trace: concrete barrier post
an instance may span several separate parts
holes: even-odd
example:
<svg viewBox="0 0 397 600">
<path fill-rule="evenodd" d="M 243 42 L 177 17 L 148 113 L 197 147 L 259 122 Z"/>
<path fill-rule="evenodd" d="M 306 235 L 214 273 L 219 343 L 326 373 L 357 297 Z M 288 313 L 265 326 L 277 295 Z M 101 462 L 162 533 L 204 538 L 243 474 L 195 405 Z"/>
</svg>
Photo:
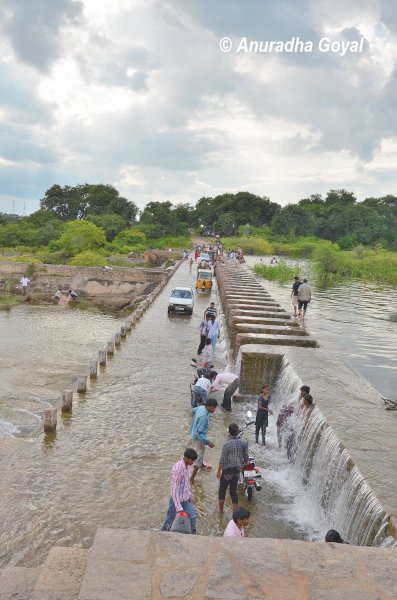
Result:
<svg viewBox="0 0 397 600">
<path fill-rule="evenodd" d="M 57 421 L 57 409 L 55 408 L 49 408 L 44 410 L 44 432 L 47 433 L 51 433 L 56 431 Z"/>
<path fill-rule="evenodd" d="M 113 355 L 115 350 L 115 342 L 113 341 L 109 341 L 107 344 L 107 354 L 109 355 Z"/>
<path fill-rule="evenodd" d="M 127 320 L 125 324 L 126 329 L 127 331 L 131 331 L 132 327 L 132 322 L 131 320 Z"/>
<path fill-rule="evenodd" d="M 69 389 L 66 389 L 62 391 L 61 405 L 61 409 L 62 413 L 66 412 L 70 412 L 72 411 L 73 391 Z"/>
<path fill-rule="evenodd" d="M 100 366 L 104 366 L 106 365 L 106 361 L 107 351 L 105 350 L 100 350 L 99 353 L 99 364 Z"/>
<path fill-rule="evenodd" d="M 77 392 L 80 393 L 85 393 L 87 389 L 87 380 L 88 376 L 85 374 L 81 374 L 78 376 L 77 385 Z"/>
<path fill-rule="evenodd" d="M 125 338 L 126 336 L 126 332 L 127 330 L 125 325 L 121 326 L 120 330 L 120 334 L 121 338 Z"/>
<path fill-rule="evenodd" d="M 97 376 L 98 364 L 98 360 L 96 359 L 92 359 L 90 362 L 90 378 L 96 378 Z"/>
<path fill-rule="evenodd" d="M 121 337 L 120 333 L 116 333 L 114 337 L 114 342 L 116 346 L 119 346 L 121 343 Z"/>
</svg>

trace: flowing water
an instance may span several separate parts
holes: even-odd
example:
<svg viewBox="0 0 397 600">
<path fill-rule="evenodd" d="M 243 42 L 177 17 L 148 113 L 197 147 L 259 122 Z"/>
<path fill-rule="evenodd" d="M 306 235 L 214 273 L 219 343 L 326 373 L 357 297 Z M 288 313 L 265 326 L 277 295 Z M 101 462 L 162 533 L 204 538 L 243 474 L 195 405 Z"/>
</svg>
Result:
<svg viewBox="0 0 397 600">
<path fill-rule="evenodd" d="M 310 278 L 310 270 L 307 261 L 299 261 L 302 277 L 307 276 L 313 292 L 313 297 L 308 309 L 305 323 L 311 335 L 317 339 L 319 343 L 342 356 L 344 361 L 367 381 L 381 396 L 397 399 L 397 321 L 392 320 L 392 315 L 397 313 L 397 289 L 393 286 L 364 283 L 355 281 L 336 284 L 327 289 L 321 289 Z M 288 311 L 292 311 L 290 296 L 292 283 L 284 284 L 266 280 L 265 287 Z M 252 266 L 259 261 L 261 257 L 247 257 L 248 266 Z M 262 262 L 269 262 L 270 258 L 264 257 Z M 287 260 L 288 263 L 294 265 L 297 261 Z"/>
<path fill-rule="evenodd" d="M 72 417 L 61 417 L 55 437 L 40 435 L 29 438 L 12 437 L 12 427 L 22 427 L 14 411 L 6 411 L 1 418 L 6 421 L 9 436 L 0 439 L 0 563 L 40 564 L 52 544 L 90 547 L 97 526 L 159 528 L 166 513 L 170 467 L 178 460 L 189 441 L 190 408 L 189 385 L 194 372 L 189 364 L 198 344 L 198 325 L 205 308 L 216 295 L 197 297 L 193 316 L 167 316 L 167 303 L 170 290 L 177 285 L 195 285 L 193 276 L 183 264 L 151 307 L 83 397 L 75 398 Z M 30 425 L 42 409 L 40 402 L 51 400 L 120 327 L 118 321 L 107 317 L 45 309 L 22 308 L 0 315 L 2 355 L 7 354 L 7 368 L 2 368 L 0 378 L 3 406 L 12 394 L 14 407 L 30 411 Z M 264 474 L 263 488 L 250 504 L 252 517 L 251 536 L 318 540 L 330 526 L 330 514 L 317 508 L 318 497 L 310 501 L 310 488 L 298 470 L 291 467 L 284 452 L 278 449 L 274 419 L 270 419 L 266 448 L 253 445 L 253 431 L 247 431 L 247 437 Z M 221 535 L 226 522 L 216 512 L 218 482 L 213 473 L 201 474 L 194 490 L 194 500 L 198 516 L 198 531 L 203 534 Z M 213 450 L 208 449 L 206 461 L 216 466 L 229 422 L 241 422 L 249 405 L 237 405 L 230 416 L 218 411 L 211 419 L 210 437 L 217 444 Z M 215 367 L 219 370 L 226 368 L 225 341 L 221 340 L 217 347 Z M 282 385 L 290 385 L 293 394 L 297 384 L 296 377 L 281 377 Z M 47 348 L 44 362 L 36 358 L 43 347 Z M 34 337 L 35 342 L 29 354 L 29 344 Z M 24 335 L 33 330 L 35 335 Z"/>
</svg>

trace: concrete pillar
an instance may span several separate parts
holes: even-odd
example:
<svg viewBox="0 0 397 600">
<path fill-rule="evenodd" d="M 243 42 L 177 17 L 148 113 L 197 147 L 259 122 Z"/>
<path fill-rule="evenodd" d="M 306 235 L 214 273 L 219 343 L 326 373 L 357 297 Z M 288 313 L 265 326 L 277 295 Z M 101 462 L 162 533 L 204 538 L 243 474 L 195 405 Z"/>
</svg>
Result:
<svg viewBox="0 0 397 600">
<path fill-rule="evenodd" d="M 107 353 L 106 349 L 104 350 L 100 350 L 99 353 L 99 365 L 101 366 L 105 366 L 106 364 L 107 357 Z"/>
<path fill-rule="evenodd" d="M 87 380 L 88 376 L 85 374 L 81 374 L 78 376 L 77 385 L 77 392 L 80 393 L 85 393 L 87 389 Z"/>
<path fill-rule="evenodd" d="M 62 413 L 66 412 L 70 412 L 72 411 L 73 391 L 70 389 L 65 389 L 62 391 L 61 404 L 61 409 Z"/>
<path fill-rule="evenodd" d="M 56 431 L 57 421 L 57 409 L 55 408 L 47 408 L 44 412 L 44 432 L 47 433 L 55 432 Z"/>
<path fill-rule="evenodd" d="M 113 355 L 115 350 L 115 342 L 113 341 L 109 341 L 107 344 L 107 354 L 109 355 Z"/>
<path fill-rule="evenodd" d="M 116 333 L 114 337 L 114 342 L 116 346 L 120 346 L 121 342 L 121 338 L 120 333 Z"/>
<path fill-rule="evenodd" d="M 90 362 L 90 378 L 96 378 L 97 376 L 98 364 L 98 360 L 96 359 L 92 359 Z"/>
<path fill-rule="evenodd" d="M 127 329 L 125 325 L 124 325 L 122 326 L 121 326 L 120 330 L 120 334 L 121 338 L 125 338 L 126 336 Z"/>
<path fill-rule="evenodd" d="M 131 320 L 127 320 L 125 323 L 125 326 L 127 331 L 131 331 L 132 327 L 132 322 Z"/>
</svg>

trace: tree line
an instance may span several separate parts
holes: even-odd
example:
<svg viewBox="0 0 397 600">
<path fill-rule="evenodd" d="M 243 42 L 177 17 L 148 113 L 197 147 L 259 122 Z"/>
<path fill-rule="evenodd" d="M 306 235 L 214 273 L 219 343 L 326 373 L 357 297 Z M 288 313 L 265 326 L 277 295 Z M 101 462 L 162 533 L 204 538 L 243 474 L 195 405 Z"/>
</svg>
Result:
<svg viewBox="0 0 397 600">
<path fill-rule="evenodd" d="M 84 221 L 100 229 L 106 242 L 112 243 L 116 240 L 125 246 L 134 240 L 142 243 L 166 236 L 185 236 L 194 230 L 206 235 L 218 232 L 221 236 L 246 235 L 257 235 L 269 238 L 291 240 L 298 237 L 315 237 L 336 242 L 342 249 L 349 249 L 358 245 L 371 246 L 378 244 L 390 249 L 397 249 L 397 196 L 389 195 L 377 198 L 370 197 L 359 203 L 353 193 L 345 190 L 330 190 L 324 197 L 319 194 L 314 194 L 297 202 L 283 207 L 264 196 L 243 192 L 200 198 L 195 205 L 188 203 L 174 205 L 170 202 L 149 202 L 141 212 L 134 202 L 122 197 L 114 186 L 82 184 L 72 187 L 55 185 L 48 189 L 40 201 L 40 210 L 26 217 L 18 217 L 0 213 L 0 247 L 26 246 L 42 248 L 64 236 L 67 223 Z"/>
</svg>

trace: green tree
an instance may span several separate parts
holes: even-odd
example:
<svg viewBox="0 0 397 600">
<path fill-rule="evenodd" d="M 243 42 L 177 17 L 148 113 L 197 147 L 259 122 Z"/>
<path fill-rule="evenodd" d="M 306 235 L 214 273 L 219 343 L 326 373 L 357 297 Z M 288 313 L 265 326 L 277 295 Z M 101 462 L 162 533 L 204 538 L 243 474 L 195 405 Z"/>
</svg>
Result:
<svg viewBox="0 0 397 600">
<path fill-rule="evenodd" d="M 287 236 L 292 234 L 294 236 L 310 236 L 314 235 L 316 224 L 316 220 L 311 211 L 298 204 L 289 204 L 277 212 L 273 218 L 271 224 L 272 233 L 282 236 Z"/>
<path fill-rule="evenodd" d="M 57 248 L 69 256 L 74 256 L 86 250 L 94 250 L 106 246 L 106 239 L 104 231 L 100 228 L 89 222 L 76 220 L 67 223 L 64 232 L 56 243 Z"/>
<path fill-rule="evenodd" d="M 128 222 L 120 216 L 114 213 L 110 214 L 103 214 L 97 215 L 89 214 L 86 216 L 86 220 L 94 224 L 98 227 L 102 228 L 105 232 L 106 238 L 109 243 L 122 231 L 128 226 Z"/>
<path fill-rule="evenodd" d="M 153 233 L 152 237 L 156 238 L 171 235 L 186 235 L 188 232 L 188 223 L 178 220 L 178 213 L 180 216 L 180 209 L 178 210 L 171 202 L 168 201 L 164 202 L 151 202 L 147 204 L 141 214 L 140 220 L 139 224 L 157 226 Z"/>
<path fill-rule="evenodd" d="M 118 215 L 130 224 L 134 223 L 138 212 L 138 207 L 134 203 L 119 195 L 119 193 L 113 186 L 100 184 L 97 185 L 85 184 L 74 186 L 75 187 L 54 185 L 45 192 L 45 196 L 40 201 L 40 208 L 49 211 L 58 218 L 64 220 L 73 220 L 85 218 L 88 214 L 97 215 L 109 214 L 113 213 Z"/>
</svg>

